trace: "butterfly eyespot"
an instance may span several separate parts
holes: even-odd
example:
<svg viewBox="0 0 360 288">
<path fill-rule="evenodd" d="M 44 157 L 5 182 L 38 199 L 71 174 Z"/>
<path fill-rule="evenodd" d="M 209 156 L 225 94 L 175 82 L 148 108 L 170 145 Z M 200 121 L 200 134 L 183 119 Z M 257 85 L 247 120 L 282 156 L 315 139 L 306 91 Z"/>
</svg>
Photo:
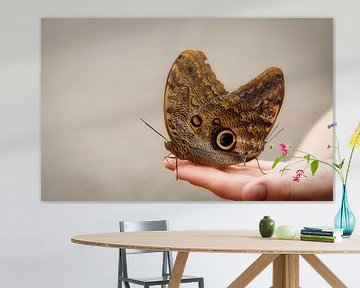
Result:
<svg viewBox="0 0 360 288">
<path fill-rule="evenodd" d="M 219 125 L 221 122 L 219 118 L 214 118 L 216 119 L 212 119 L 214 120 L 212 121 L 214 125 Z"/>
<path fill-rule="evenodd" d="M 215 147 L 220 149 L 226 151 L 232 150 L 235 146 L 236 142 L 236 136 L 234 132 L 229 129 L 225 129 L 221 131 L 216 135 Z"/>
<path fill-rule="evenodd" d="M 271 86 L 271 82 L 266 82 L 265 85 L 266 89 L 270 89 L 272 85 Z"/>
<path fill-rule="evenodd" d="M 191 124 L 195 127 L 200 127 L 202 123 L 202 118 L 198 115 L 194 115 L 191 119 Z"/>
<path fill-rule="evenodd" d="M 180 60 L 184 57 L 182 56 L 184 55 L 180 54 L 177 59 Z"/>
</svg>

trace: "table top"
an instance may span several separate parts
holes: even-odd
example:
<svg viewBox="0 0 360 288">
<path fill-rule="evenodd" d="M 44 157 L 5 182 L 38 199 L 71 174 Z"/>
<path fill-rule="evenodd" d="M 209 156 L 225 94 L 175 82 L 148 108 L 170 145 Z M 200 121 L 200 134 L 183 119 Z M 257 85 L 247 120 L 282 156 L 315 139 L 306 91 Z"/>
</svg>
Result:
<svg viewBox="0 0 360 288">
<path fill-rule="evenodd" d="M 346 238 L 342 241 L 337 243 L 328 243 L 320 242 L 300 241 L 298 237 L 291 240 L 282 240 L 275 237 L 269 238 L 262 238 L 257 230 L 193 230 L 183 231 L 132 232 L 100 233 L 96 234 L 82 235 L 72 237 L 71 241 L 75 243 L 80 244 L 104 247 L 150 250 L 173 251 L 196 252 L 239 253 L 264 254 L 315 254 L 360 253 L 360 235 L 354 235 L 350 238 Z"/>
</svg>

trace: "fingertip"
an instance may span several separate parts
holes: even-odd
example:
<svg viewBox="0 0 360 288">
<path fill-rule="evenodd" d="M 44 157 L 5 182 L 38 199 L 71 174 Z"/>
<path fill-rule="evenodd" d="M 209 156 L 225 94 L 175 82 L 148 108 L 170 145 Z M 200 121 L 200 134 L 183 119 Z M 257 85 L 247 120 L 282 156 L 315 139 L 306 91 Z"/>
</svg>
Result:
<svg viewBox="0 0 360 288">
<path fill-rule="evenodd" d="M 174 159 L 165 158 L 163 161 L 163 166 L 168 169 L 171 170 L 175 170 L 175 165 L 174 161 L 175 163 Z"/>
</svg>

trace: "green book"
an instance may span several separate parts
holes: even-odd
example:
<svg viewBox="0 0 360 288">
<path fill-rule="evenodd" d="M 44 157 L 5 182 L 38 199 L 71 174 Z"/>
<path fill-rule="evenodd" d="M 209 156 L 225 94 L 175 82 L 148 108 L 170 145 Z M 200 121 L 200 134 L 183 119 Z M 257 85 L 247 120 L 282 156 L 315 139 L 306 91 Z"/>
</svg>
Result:
<svg viewBox="0 0 360 288">
<path fill-rule="evenodd" d="M 340 236 L 334 236 L 318 235 L 312 235 L 304 234 L 300 234 L 301 237 L 306 238 L 322 239 L 332 239 L 343 238 Z"/>
<path fill-rule="evenodd" d="M 300 240 L 303 241 L 308 241 L 319 242 L 330 243 L 334 243 L 341 242 L 342 241 L 342 237 L 336 237 L 333 239 L 326 238 L 322 238 L 306 237 L 300 236 Z"/>
</svg>

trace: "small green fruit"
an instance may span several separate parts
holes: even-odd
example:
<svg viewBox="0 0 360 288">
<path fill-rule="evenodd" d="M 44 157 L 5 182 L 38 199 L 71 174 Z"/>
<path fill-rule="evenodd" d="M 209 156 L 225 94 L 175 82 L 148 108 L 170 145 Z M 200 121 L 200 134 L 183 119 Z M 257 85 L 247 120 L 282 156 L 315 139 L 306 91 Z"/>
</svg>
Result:
<svg viewBox="0 0 360 288">
<path fill-rule="evenodd" d="M 288 240 L 292 239 L 296 236 L 297 230 L 297 229 L 289 225 L 281 225 L 276 228 L 275 233 L 277 237 L 284 240 Z"/>
</svg>

